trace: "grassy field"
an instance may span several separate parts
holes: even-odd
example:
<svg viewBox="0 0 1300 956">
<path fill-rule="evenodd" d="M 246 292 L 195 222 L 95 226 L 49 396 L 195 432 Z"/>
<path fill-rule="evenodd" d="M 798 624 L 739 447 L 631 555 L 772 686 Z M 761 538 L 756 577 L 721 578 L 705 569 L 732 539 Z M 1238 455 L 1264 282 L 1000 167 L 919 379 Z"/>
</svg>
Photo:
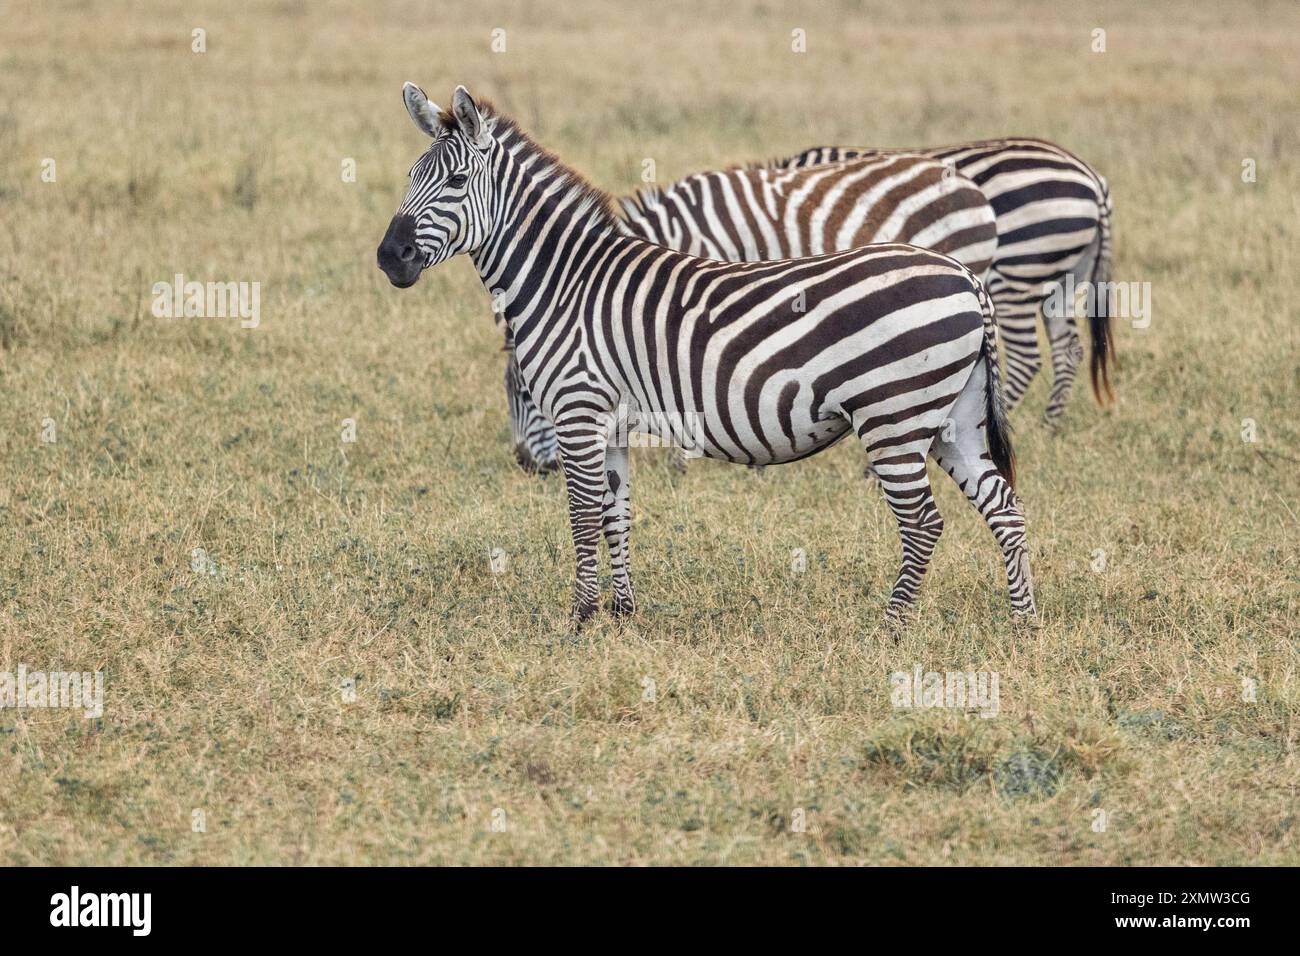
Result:
<svg viewBox="0 0 1300 956">
<path fill-rule="evenodd" d="M 514 3 L 113 3 L 18 0 L 4 4 L 0 96 L 0 669 L 103 671 L 103 718 L 65 709 L 0 709 L 0 863 L 1273 864 L 1298 862 L 1300 433 L 1296 413 L 1300 296 L 1300 9 L 1293 3 L 1025 5 L 1015 2 L 902 4 L 566 3 L 551 11 Z M 848 442 L 804 464 L 761 471 L 705 462 L 678 476 L 654 449 L 633 455 L 633 560 L 641 608 L 626 624 L 601 615 L 576 635 L 567 617 L 573 565 L 561 481 L 522 475 L 509 451 L 498 336 L 469 262 L 448 263 L 405 294 L 388 286 L 373 255 L 423 143 L 399 101 L 406 78 L 446 105 L 457 82 L 488 98 L 598 183 L 618 193 L 639 186 L 643 159 L 654 158 L 659 179 L 821 143 L 908 145 L 1017 133 L 1056 139 L 1105 173 L 1115 199 L 1116 279 L 1152 284 L 1151 327 L 1119 326 L 1119 402 L 1102 411 L 1081 391 L 1057 434 L 1041 427 L 1042 380 L 1014 419 L 1043 627 L 1012 631 L 998 552 L 982 523 L 947 480 L 935 484 L 947 526 L 913 626 L 896 640 L 879 623 L 898 560 L 893 522 Z M 151 286 L 174 276 L 261 283 L 260 323 L 153 317 Z M 998 716 L 892 706 L 890 674 L 915 668 L 998 674 Z"/>
</svg>

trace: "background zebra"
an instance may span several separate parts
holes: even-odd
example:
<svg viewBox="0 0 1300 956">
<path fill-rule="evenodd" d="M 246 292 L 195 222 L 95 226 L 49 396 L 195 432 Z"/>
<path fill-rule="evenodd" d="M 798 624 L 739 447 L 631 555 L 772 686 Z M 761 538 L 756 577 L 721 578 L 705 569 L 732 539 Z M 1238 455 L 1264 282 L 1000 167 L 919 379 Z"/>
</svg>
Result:
<svg viewBox="0 0 1300 956">
<path fill-rule="evenodd" d="M 1076 286 L 1084 282 L 1109 283 L 1111 270 L 1110 198 L 1106 180 L 1079 158 L 1053 143 L 1029 138 L 1009 138 L 921 149 L 883 150 L 846 147 L 816 147 L 769 165 L 779 168 L 799 168 L 860 158 L 919 153 L 950 164 L 981 187 L 997 215 L 998 246 L 987 284 L 995 303 L 1007 361 L 1006 398 L 1010 409 L 1018 404 L 1041 365 L 1036 319 L 1041 309 L 1051 348 L 1053 382 L 1044 418 L 1051 425 L 1061 416 L 1071 394 L 1082 351 L 1072 307 L 1059 317 L 1042 308 L 1052 286 L 1072 275 Z M 1093 392 L 1099 402 L 1112 397 L 1110 374 L 1114 353 L 1107 295 L 1098 295 L 1088 317 L 1092 349 L 1090 369 Z"/>
<path fill-rule="evenodd" d="M 534 402 L 515 359 L 513 339 L 500 313 L 494 313 L 506 339 L 505 389 L 516 460 L 520 467 L 530 473 L 546 474 L 559 468 L 558 443 L 553 425 Z M 684 467 L 684 457 L 678 459 L 680 467 Z"/>
<path fill-rule="evenodd" d="M 627 446 L 609 439 L 616 416 L 649 412 L 660 436 L 683 440 L 688 426 L 662 426 L 668 415 L 694 416 L 692 441 L 708 457 L 746 463 L 785 463 L 815 454 L 853 431 L 862 442 L 898 523 L 904 559 L 886 611 L 895 620 L 911 607 L 943 525 L 930 489 L 925 458 L 932 454 L 984 517 L 1003 551 L 1012 608 L 1017 615 L 1034 613 L 1023 513 L 1013 491 L 1013 460 L 1003 414 L 992 307 L 978 277 L 949 257 L 907 245 L 878 245 L 806 259 L 741 264 L 705 260 L 621 234 L 606 197 L 529 139 L 513 122 L 457 87 L 451 114 L 438 111 L 418 88 L 407 83 L 403 96 L 413 120 L 434 141 L 411 169 L 411 185 L 378 250 L 378 263 L 395 287 L 411 287 L 425 269 L 460 253 L 469 254 L 487 290 L 498 301 L 513 340 L 520 372 L 543 412 L 554 422 L 565 474 L 576 559 L 575 616 L 585 620 L 597 606 L 597 541 L 603 531 L 611 555 L 615 614 L 631 613 L 635 605 L 627 557 L 630 520 Z M 791 320 L 792 302 L 803 300 L 807 310 Z"/>
<path fill-rule="evenodd" d="M 983 277 L 997 250 L 995 213 L 978 186 L 938 160 L 900 153 L 813 167 L 782 169 L 751 167 L 693 174 L 663 189 L 649 189 L 619 200 L 624 217 L 619 224 L 621 232 L 696 256 L 727 261 L 777 260 L 851 249 L 871 243 L 904 242 L 948 254 Z M 506 375 L 507 400 L 517 461 L 527 470 L 549 470 L 555 466 L 556 446 L 553 429 L 526 391 L 508 353 Z M 685 468 L 685 456 L 679 452 L 674 461 L 678 468 Z"/>
</svg>

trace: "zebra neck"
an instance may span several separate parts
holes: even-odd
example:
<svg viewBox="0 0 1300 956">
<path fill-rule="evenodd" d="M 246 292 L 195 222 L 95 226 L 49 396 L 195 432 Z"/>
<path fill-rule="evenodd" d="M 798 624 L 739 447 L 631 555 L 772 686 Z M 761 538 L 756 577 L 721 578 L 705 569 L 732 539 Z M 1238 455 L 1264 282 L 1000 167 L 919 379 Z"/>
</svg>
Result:
<svg viewBox="0 0 1300 956">
<path fill-rule="evenodd" d="M 574 309 L 565 307 L 576 301 L 593 262 L 626 239 L 619 236 L 605 197 L 553 157 L 521 138 L 514 143 L 502 143 L 494 164 L 494 195 L 498 197 L 488 240 L 470 255 L 498 315 L 502 316 L 517 348 L 538 331 L 578 320 Z"/>
</svg>

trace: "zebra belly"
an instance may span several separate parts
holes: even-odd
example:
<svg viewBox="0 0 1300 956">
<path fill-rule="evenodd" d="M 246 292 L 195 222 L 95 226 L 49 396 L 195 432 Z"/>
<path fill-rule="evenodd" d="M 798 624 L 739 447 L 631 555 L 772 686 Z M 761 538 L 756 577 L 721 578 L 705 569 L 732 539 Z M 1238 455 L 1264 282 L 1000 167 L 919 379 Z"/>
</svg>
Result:
<svg viewBox="0 0 1300 956">
<path fill-rule="evenodd" d="M 806 458 L 830 447 L 848 435 L 851 429 L 850 421 L 841 416 L 835 416 L 824 420 L 813 422 L 812 426 L 793 435 L 793 442 L 777 442 L 770 447 L 762 445 L 750 446 L 739 452 L 731 448 L 724 448 L 706 439 L 693 448 L 702 457 L 737 463 L 763 465 L 789 463 Z"/>
<path fill-rule="evenodd" d="M 692 456 L 745 464 L 774 464 L 799 460 L 833 445 L 850 431 L 850 423 L 844 415 L 815 410 L 806 403 L 797 409 L 792 402 L 797 389 L 787 386 L 785 396 L 791 400 L 788 406 L 761 407 L 755 421 L 769 427 L 751 422 L 749 427 L 761 434 L 779 426 L 781 434 L 764 436 L 759 442 L 746 441 L 740 447 L 733 441 L 721 441 L 720 436 L 734 431 L 734 423 L 710 418 L 700 411 L 663 410 L 664 404 L 626 394 L 620 397 L 617 409 L 611 414 L 610 443 L 625 447 L 682 447 Z M 798 430 L 790 432 L 791 422 L 803 422 Z"/>
<path fill-rule="evenodd" d="M 752 454 L 753 463 L 763 465 L 789 463 L 801 460 L 832 446 L 849 434 L 851 430 L 851 423 L 843 417 L 838 415 L 819 421 L 814 421 L 810 427 L 794 434 L 794 441 L 788 446 L 777 445 L 770 451 L 765 448 L 755 449 Z"/>
<path fill-rule="evenodd" d="M 851 433 L 855 412 L 872 428 L 863 438 L 872 444 L 936 427 L 967 380 L 980 352 L 983 333 L 976 313 L 958 314 L 951 319 L 962 331 L 936 323 L 934 338 L 916 351 L 879 366 L 864 367 L 861 360 L 871 353 L 866 332 L 845 339 L 842 346 L 819 355 L 817 362 L 800 369 L 785 369 L 764 379 L 757 376 L 733 380 L 724 401 L 703 403 L 707 409 L 682 416 L 641 416 L 641 420 L 661 444 L 678 444 L 703 457 L 738 463 L 766 465 L 798 461 L 828 448 Z M 683 418 L 685 427 L 675 428 Z"/>
</svg>

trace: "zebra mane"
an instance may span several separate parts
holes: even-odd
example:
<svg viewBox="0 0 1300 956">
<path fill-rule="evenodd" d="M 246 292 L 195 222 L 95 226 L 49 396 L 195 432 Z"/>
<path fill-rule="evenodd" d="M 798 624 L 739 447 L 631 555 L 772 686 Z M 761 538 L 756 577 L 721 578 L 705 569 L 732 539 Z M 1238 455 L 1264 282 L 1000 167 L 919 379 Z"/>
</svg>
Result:
<svg viewBox="0 0 1300 956">
<path fill-rule="evenodd" d="M 761 169 L 775 170 L 793 168 L 804 164 L 800 161 L 810 153 L 818 153 L 837 148 L 826 146 L 813 146 L 792 154 L 786 154 L 764 160 L 756 160 L 730 167 L 732 169 L 750 170 Z M 864 148 L 852 150 L 862 155 L 857 158 L 863 158 L 871 151 Z"/>
<path fill-rule="evenodd" d="M 794 157 L 787 156 L 757 160 L 734 164 L 727 168 L 731 170 L 757 170 L 786 168 Z"/>
<path fill-rule="evenodd" d="M 622 213 L 626 217 L 637 215 L 645 216 L 652 210 L 662 205 L 664 199 L 665 191 L 657 185 L 650 185 L 637 190 L 632 193 L 618 198 L 618 203 Z"/>
<path fill-rule="evenodd" d="M 620 196 L 617 201 L 624 216 L 629 217 L 638 215 L 644 217 L 654 210 L 662 207 L 670 194 L 682 192 L 693 198 L 692 184 L 698 177 L 710 175 L 705 172 L 697 172 L 683 177 L 664 187 L 653 185 L 643 187 L 628 195 Z M 787 158 L 733 164 L 723 168 L 723 172 L 784 168 L 791 159 Z"/>
<path fill-rule="evenodd" d="M 582 174 L 568 165 L 554 153 L 538 143 L 520 127 L 514 119 L 502 113 L 489 100 L 476 98 L 475 102 L 485 122 L 495 123 L 490 135 L 510 152 L 534 160 L 532 169 L 552 175 L 561 183 L 566 193 L 576 196 L 578 202 L 575 208 L 580 212 L 589 210 L 594 212 L 602 223 L 614 227 L 618 224 L 613 198 L 605 191 L 592 183 Z M 458 123 L 449 110 L 443 109 L 438 116 L 443 129 L 455 129 Z"/>
</svg>

